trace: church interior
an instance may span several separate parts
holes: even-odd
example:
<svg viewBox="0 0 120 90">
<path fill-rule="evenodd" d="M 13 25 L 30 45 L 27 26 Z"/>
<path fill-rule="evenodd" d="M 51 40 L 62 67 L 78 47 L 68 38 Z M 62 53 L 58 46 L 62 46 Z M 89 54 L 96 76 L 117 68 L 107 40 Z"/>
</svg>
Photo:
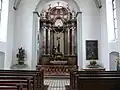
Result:
<svg viewBox="0 0 120 90">
<path fill-rule="evenodd" d="M 120 30 L 119 32 L 120 26 L 120 0 L 0 0 L 0 90 L 119 90 L 120 88 L 120 71 Z"/>
</svg>

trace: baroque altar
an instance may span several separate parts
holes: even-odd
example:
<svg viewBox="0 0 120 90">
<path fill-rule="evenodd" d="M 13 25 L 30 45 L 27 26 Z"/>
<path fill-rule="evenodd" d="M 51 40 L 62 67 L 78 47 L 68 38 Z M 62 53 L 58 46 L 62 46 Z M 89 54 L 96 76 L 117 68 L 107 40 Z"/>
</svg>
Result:
<svg viewBox="0 0 120 90">
<path fill-rule="evenodd" d="M 53 6 L 49 5 L 47 11 L 46 9 L 41 12 L 40 23 L 40 29 L 39 34 L 40 32 L 39 49 L 39 58 L 37 68 L 39 70 L 44 70 L 44 74 L 47 75 L 68 75 L 71 69 L 72 70 L 76 70 L 77 68 L 77 32 L 77 26 L 76 13 L 74 10 L 70 10 L 69 5 L 63 6 L 62 7 L 58 1 L 57 6 Z"/>
</svg>

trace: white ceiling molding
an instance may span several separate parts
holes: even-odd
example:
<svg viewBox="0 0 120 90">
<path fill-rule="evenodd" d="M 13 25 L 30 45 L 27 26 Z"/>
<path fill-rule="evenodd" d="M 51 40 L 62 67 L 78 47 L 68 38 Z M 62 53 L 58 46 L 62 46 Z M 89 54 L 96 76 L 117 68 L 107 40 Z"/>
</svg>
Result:
<svg viewBox="0 0 120 90">
<path fill-rule="evenodd" d="M 19 5 L 21 1 L 22 0 L 15 0 L 14 3 L 13 9 L 16 10 L 17 10 Z"/>
<path fill-rule="evenodd" d="M 101 0 L 94 0 L 95 3 L 97 8 L 100 8 L 98 9 L 102 8 Z"/>
</svg>

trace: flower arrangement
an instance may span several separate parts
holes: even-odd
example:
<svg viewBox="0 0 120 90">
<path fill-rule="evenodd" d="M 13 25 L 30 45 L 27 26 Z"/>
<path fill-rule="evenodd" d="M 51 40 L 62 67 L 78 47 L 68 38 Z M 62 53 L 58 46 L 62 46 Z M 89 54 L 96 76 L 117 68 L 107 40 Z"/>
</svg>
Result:
<svg viewBox="0 0 120 90">
<path fill-rule="evenodd" d="M 118 56 L 115 61 L 117 64 L 117 70 L 120 71 L 120 56 Z"/>
<path fill-rule="evenodd" d="M 93 66 L 94 66 L 98 63 L 95 61 L 90 61 L 90 65 Z"/>
<path fill-rule="evenodd" d="M 16 56 L 18 59 L 18 64 L 21 64 L 19 65 L 24 64 L 25 58 L 25 48 L 24 50 L 21 46 L 21 48 L 18 48 L 18 54 L 17 52 Z"/>
<path fill-rule="evenodd" d="M 117 65 L 120 65 L 120 56 L 116 58 Z"/>
</svg>

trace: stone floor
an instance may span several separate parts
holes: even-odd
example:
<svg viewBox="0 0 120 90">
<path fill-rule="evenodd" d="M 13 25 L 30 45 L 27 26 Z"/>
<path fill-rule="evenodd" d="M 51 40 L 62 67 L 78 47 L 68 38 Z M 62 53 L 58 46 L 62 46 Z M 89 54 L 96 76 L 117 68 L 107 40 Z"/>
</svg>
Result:
<svg viewBox="0 0 120 90">
<path fill-rule="evenodd" d="M 45 85 L 49 85 L 48 90 L 65 90 L 65 85 L 69 85 L 70 83 L 69 79 L 45 79 L 44 82 Z"/>
</svg>

